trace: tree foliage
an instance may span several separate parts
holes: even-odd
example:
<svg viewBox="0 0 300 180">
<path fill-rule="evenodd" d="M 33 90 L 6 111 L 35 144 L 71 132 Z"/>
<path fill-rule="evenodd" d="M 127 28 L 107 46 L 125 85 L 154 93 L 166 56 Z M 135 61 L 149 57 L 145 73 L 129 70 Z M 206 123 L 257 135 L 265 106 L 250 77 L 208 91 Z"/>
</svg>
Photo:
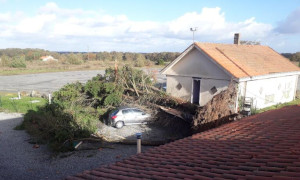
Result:
<svg viewBox="0 0 300 180">
<path fill-rule="evenodd" d="M 243 40 L 245 41 L 240 41 L 240 44 L 247 45 L 258 45 L 262 44 L 258 41 L 251 41 Z"/>
<path fill-rule="evenodd" d="M 282 53 L 283 56 L 294 62 L 299 62 L 299 68 L 300 66 L 300 52 L 295 52 L 297 53 Z"/>
</svg>

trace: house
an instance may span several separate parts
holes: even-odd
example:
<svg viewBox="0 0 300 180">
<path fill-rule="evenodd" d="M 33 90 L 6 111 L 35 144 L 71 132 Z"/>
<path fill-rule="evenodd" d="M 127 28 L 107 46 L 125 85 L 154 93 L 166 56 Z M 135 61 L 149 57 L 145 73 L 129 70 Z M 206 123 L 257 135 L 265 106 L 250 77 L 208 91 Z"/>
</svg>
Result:
<svg viewBox="0 0 300 180">
<path fill-rule="evenodd" d="M 39 58 L 44 62 L 49 61 L 58 61 L 58 59 L 56 59 L 50 55 L 48 56 L 43 56 Z"/>
<path fill-rule="evenodd" d="M 270 111 L 252 116 L 203 132 L 194 135 L 171 143 L 150 149 L 143 153 L 131 157 L 107 166 L 103 166 L 92 170 L 88 170 L 74 176 L 67 177 L 66 180 L 101 179 L 128 179 L 132 180 L 137 179 L 239 179 L 300 179 L 300 106 L 295 105 L 276 110 Z"/>
<path fill-rule="evenodd" d="M 196 104 L 203 106 L 217 94 L 228 87 L 231 80 L 238 84 L 238 96 L 236 100 L 237 105 L 239 100 L 251 99 L 251 106 L 259 109 L 280 103 L 292 101 L 295 97 L 297 85 L 298 77 L 300 73 L 300 69 L 282 56 L 269 47 L 260 45 L 241 45 L 239 42 L 239 34 L 235 34 L 235 44 L 229 44 L 201 43 L 196 42 L 191 45 L 177 58 L 160 71 L 167 76 L 167 92 L 173 96 L 178 97 Z"/>
</svg>

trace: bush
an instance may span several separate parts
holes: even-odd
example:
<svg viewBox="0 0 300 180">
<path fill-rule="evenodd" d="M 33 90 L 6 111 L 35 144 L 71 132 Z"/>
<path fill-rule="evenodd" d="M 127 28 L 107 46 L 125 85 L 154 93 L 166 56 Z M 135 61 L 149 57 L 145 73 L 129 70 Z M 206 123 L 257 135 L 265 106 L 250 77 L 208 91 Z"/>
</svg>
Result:
<svg viewBox="0 0 300 180">
<path fill-rule="evenodd" d="M 79 65 L 83 63 L 85 61 L 83 61 L 81 56 L 79 55 L 81 54 L 72 54 L 74 53 L 67 55 L 66 60 L 69 64 Z"/>
<path fill-rule="evenodd" d="M 68 84 L 61 88 L 60 90 L 53 93 L 53 98 L 54 96 L 53 102 L 62 105 L 69 104 L 73 101 L 80 96 L 83 91 L 83 85 L 79 82 L 75 82 L 77 83 Z"/>
<path fill-rule="evenodd" d="M 73 143 L 76 139 L 89 137 L 91 133 L 91 128 L 86 128 L 91 126 L 90 124 L 84 125 L 78 123 L 72 114 L 67 113 L 63 111 L 64 110 L 55 104 L 51 104 L 53 105 L 48 105 L 42 108 L 37 111 L 30 111 L 24 116 L 24 120 L 21 126 L 23 126 L 27 131 L 27 132 L 35 137 L 37 142 L 44 143 L 48 143 L 51 149 L 55 151 L 68 151 L 74 149 Z M 85 113 L 83 116 L 87 117 Z"/>
<path fill-rule="evenodd" d="M 134 64 L 135 67 L 141 67 L 145 66 L 145 60 L 143 59 L 137 59 Z"/>
<path fill-rule="evenodd" d="M 159 59 L 156 64 L 157 65 L 164 65 L 165 64 L 164 60 L 160 59 Z"/>
<path fill-rule="evenodd" d="M 123 90 L 121 86 L 119 86 L 115 83 L 111 82 L 107 82 L 91 80 L 87 82 L 85 88 L 85 92 L 92 98 L 94 98 L 98 100 L 98 105 L 102 107 L 111 106 L 116 106 L 120 104 L 122 100 L 122 96 Z"/>
<path fill-rule="evenodd" d="M 145 64 L 144 62 L 145 66 L 151 66 L 155 64 L 153 62 L 149 60 L 145 60 Z"/>
<path fill-rule="evenodd" d="M 9 56 L 3 55 L 0 57 L 0 65 L 3 67 L 11 65 L 10 64 L 11 58 L 7 57 Z"/>
<path fill-rule="evenodd" d="M 26 68 L 26 63 L 24 57 L 14 57 L 9 65 L 9 67 L 16 68 Z"/>
</svg>

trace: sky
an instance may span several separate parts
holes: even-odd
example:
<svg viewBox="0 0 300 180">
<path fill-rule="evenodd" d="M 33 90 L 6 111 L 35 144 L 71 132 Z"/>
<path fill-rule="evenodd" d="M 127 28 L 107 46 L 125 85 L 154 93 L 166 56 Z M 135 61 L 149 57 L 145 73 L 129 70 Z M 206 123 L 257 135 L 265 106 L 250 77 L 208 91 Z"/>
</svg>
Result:
<svg viewBox="0 0 300 180">
<path fill-rule="evenodd" d="M 153 52 L 183 52 L 193 41 L 193 35 L 189 28 L 197 28 L 195 35 L 195 41 L 201 42 L 224 43 L 233 43 L 234 33 L 240 33 L 241 40 L 256 41 L 268 46 L 281 53 L 292 53 L 300 51 L 300 0 L 249 0 L 245 1 L 235 0 L 158 0 L 69 0 L 52 1 L 42 0 L 37 1 L 31 0 L 0 0 L 0 48 L 39 48 L 54 51 L 94 51 Z"/>
</svg>

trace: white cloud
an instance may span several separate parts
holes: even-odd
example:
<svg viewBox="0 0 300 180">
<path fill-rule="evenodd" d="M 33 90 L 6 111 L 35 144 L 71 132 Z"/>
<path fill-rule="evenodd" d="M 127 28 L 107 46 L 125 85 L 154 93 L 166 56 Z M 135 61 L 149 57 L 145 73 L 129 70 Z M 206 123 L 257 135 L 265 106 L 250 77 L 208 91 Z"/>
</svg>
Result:
<svg viewBox="0 0 300 180">
<path fill-rule="evenodd" d="M 0 13 L 0 23 L 7 22 L 9 22 L 11 19 L 12 18 L 10 13 Z"/>
<path fill-rule="evenodd" d="M 54 15 L 49 14 L 46 14 L 42 15 L 38 15 L 34 17 L 26 18 L 20 21 L 18 25 L 16 26 L 16 30 L 21 33 L 28 33 L 33 34 L 41 32 L 44 26 L 51 25 L 56 18 L 56 16 Z"/>
<path fill-rule="evenodd" d="M 177 18 L 166 22 L 150 21 L 135 21 L 130 19 L 125 15 L 116 15 L 104 14 L 101 10 L 97 11 L 88 11 L 81 9 L 69 9 L 61 8 L 56 4 L 51 2 L 40 8 L 34 16 L 18 15 L 4 14 L 0 14 L 0 43 L 0 48 L 4 48 L 5 43 L 1 43 L 8 40 L 12 45 L 15 40 L 17 46 L 20 41 L 27 42 L 27 47 L 36 47 L 43 44 L 42 48 L 53 50 L 62 50 L 85 51 L 87 44 L 96 51 L 106 50 L 139 51 L 181 51 L 192 42 L 192 34 L 189 29 L 192 27 L 198 27 L 195 37 L 198 41 L 221 42 L 232 42 L 234 32 L 240 32 L 243 38 L 250 40 L 265 39 L 272 31 L 272 26 L 269 24 L 260 23 L 254 18 L 250 18 L 240 22 L 230 22 L 226 20 L 225 15 L 219 7 L 213 8 L 203 8 L 201 12 L 188 12 Z M 10 21 L 9 26 L 1 21 Z"/>
</svg>

